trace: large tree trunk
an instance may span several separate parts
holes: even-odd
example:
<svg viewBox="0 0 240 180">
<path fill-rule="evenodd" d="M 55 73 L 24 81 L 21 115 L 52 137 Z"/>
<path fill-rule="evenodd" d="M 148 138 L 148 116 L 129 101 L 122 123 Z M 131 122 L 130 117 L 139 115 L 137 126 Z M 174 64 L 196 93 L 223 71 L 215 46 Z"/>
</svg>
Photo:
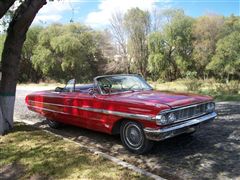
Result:
<svg viewBox="0 0 240 180">
<path fill-rule="evenodd" d="M 15 97 L 13 96 L 0 96 L 0 113 L 3 113 L 0 116 L 0 122 L 1 126 L 0 130 L 1 134 L 0 135 L 5 133 L 10 130 L 13 126 L 13 118 L 14 107 Z"/>
<path fill-rule="evenodd" d="M 2 111 L 1 106 L 1 104 L 5 104 L 4 101 L 5 103 L 5 98 L 0 97 L 0 135 L 3 134 L 5 129 L 8 129 L 9 125 L 5 123 L 8 123 L 2 119 L 4 119 L 3 116 L 2 112 L 6 112 L 4 111 L 5 107 L 4 106 Z M 7 1 L 0 1 L 0 19 L 4 16 L 11 6 L 14 4 L 15 0 L 9 0 Z"/>
<path fill-rule="evenodd" d="M 0 127 L 0 134 L 1 136 L 4 132 L 4 130 L 3 123 L 5 121 L 1 121 L 1 119 L 3 119 L 2 115 L 2 111 L 0 107 L 0 124 L 1 122 Z"/>
<path fill-rule="evenodd" d="M 5 15 L 9 8 L 13 5 L 16 0 L 1 0 L 0 3 L 0 19 Z"/>
<path fill-rule="evenodd" d="M 9 25 L 2 55 L 2 79 L 0 89 L 0 113 L 3 112 L 0 116 L 0 126 L 3 128 L 2 133 L 0 130 L 0 134 L 4 134 L 7 131 L 13 127 L 13 117 L 15 97 L 19 66 L 21 53 L 24 42 L 26 38 L 26 34 L 32 22 L 40 8 L 45 4 L 46 4 L 46 0 L 25 0 L 19 7 L 16 11 L 14 15 L 12 20 Z"/>
</svg>

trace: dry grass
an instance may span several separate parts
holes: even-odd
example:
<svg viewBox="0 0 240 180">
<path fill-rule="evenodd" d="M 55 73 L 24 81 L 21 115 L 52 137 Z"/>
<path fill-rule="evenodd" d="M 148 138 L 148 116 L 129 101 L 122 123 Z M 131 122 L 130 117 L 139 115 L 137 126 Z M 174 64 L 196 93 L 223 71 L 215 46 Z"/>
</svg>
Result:
<svg viewBox="0 0 240 180">
<path fill-rule="evenodd" d="M 0 179 L 43 179 L 144 179 L 147 178 L 115 164 L 97 155 L 94 155 L 85 149 L 75 144 L 49 134 L 39 129 L 24 124 L 16 123 L 13 131 L 6 135 L 0 138 Z"/>
<path fill-rule="evenodd" d="M 154 89 L 164 91 L 186 92 L 190 92 L 200 94 L 213 96 L 217 101 L 240 101 L 240 90 L 236 85 L 235 87 L 230 84 L 219 83 L 213 80 L 212 79 L 203 81 L 204 80 L 195 80 L 199 82 L 195 82 L 201 84 L 201 86 L 197 89 L 193 91 L 191 91 L 187 88 L 186 83 L 187 80 L 181 79 L 176 81 L 170 82 L 159 83 L 157 82 L 150 82 L 150 83 Z M 233 90 L 233 88 L 236 92 L 234 93 L 230 91 L 230 89 Z"/>
</svg>

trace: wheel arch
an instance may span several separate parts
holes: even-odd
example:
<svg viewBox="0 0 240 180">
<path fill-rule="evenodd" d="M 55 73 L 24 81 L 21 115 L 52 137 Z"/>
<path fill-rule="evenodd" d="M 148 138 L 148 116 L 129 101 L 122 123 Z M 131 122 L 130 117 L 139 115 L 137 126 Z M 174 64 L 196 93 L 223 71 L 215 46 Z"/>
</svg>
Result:
<svg viewBox="0 0 240 180">
<path fill-rule="evenodd" d="M 122 118 L 120 119 L 114 123 L 113 128 L 112 126 L 112 131 L 111 132 L 113 135 L 120 134 L 120 128 L 123 122 L 128 121 L 136 122 L 140 124 L 142 126 L 143 126 L 141 122 L 135 119 Z"/>
</svg>

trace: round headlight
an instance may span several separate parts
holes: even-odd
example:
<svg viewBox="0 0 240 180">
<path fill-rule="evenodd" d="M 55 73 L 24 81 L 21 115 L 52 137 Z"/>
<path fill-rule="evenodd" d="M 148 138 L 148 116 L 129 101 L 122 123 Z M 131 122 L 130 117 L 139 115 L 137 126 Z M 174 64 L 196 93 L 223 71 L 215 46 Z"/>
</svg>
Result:
<svg viewBox="0 0 240 180">
<path fill-rule="evenodd" d="M 213 112 L 215 109 L 215 103 L 211 102 L 207 104 L 207 112 Z"/>
<path fill-rule="evenodd" d="M 176 117 L 174 113 L 170 113 L 169 115 L 168 113 L 168 123 L 174 123 L 172 122 L 176 121 Z"/>
<path fill-rule="evenodd" d="M 158 115 L 154 118 L 156 119 L 156 124 L 160 125 L 164 125 L 168 123 L 168 121 L 165 115 Z"/>
</svg>

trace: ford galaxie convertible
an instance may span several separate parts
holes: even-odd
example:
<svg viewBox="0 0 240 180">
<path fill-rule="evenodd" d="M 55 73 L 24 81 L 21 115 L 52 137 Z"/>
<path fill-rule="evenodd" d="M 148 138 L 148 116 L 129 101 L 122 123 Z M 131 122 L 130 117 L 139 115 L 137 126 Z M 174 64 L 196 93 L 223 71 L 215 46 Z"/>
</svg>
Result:
<svg viewBox="0 0 240 180">
<path fill-rule="evenodd" d="M 182 134 L 189 134 L 194 132 L 201 125 L 211 121 L 216 117 L 215 106 L 212 97 L 193 94 L 166 92 L 156 91 L 141 77 L 137 75 L 107 75 L 105 76 L 99 76 L 95 78 L 93 84 L 83 85 L 77 85 L 74 79 L 69 81 L 67 85 L 63 88 L 58 87 L 54 90 L 37 92 L 30 94 L 26 97 L 26 103 L 29 109 L 45 116 L 50 127 L 56 128 L 63 124 L 69 124 L 85 128 L 110 134 L 120 134 L 121 140 L 124 146 L 132 152 L 139 154 L 143 154 L 152 148 L 154 141 L 159 141 Z"/>
</svg>

